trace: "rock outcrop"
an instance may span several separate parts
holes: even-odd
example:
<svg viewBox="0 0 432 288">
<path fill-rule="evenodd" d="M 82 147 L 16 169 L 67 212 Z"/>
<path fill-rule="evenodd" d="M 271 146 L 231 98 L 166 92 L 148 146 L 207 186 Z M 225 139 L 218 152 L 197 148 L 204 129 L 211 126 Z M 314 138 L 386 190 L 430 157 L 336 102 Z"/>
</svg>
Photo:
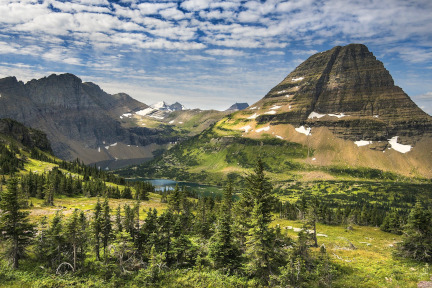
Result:
<svg viewBox="0 0 432 288">
<path fill-rule="evenodd" d="M 146 152 L 138 151 L 140 147 L 154 143 L 168 143 L 176 139 L 165 138 L 155 135 L 158 131 L 142 127 L 129 128 L 123 127 L 119 120 L 122 114 L 147 108 L 148 106 L 135 100 L 126 94 L 122 93 L 113 95 L 107 93 L 94 83 L 82 82 L 80 78 L 71 74 L 53 75 L 24 83 L 13 77 L 0 79 L 0 118 L 10 118 L 23 123 L 27 126 L 44 131 L 51 142 L 54 154 L 62 159 L 71 160 L 78 157 L 88 163 L 118 158 L 118 156 L 111 153 L 108 148 L 110 144 L 119 143 L 124 143 L 124 150 L 129 150 L 127 158 L 135 158 L 134 153 L 139 158 L 149 157 Z M 136 148 L 134 152 L 131 147 Z"/>
<path fill-rule="evenodd" d="M 226 110 L 224 111 L 238 111 L 246 109 L 246 108 L 250 106 L 249 105 L 248 103 L 236 103 L 232 105 Z"/>
<path fill-rule="evenodd" d="M 361 139 L 373 141 L 386 140 L 398 135 L 401 142 L 412 143 L 420 139 L 425 134 L 432 136 L 432 118 L 419 108 L 400 87 L 396 86 L 390 74 L 368 49 L 364 44 L 351 44 L 343 47 L 337 46 L 332 49 L 312 56 L 300 65 L 266 95 L 262 102 L 281 103 L 290 107 L 286 111 L 272 115 L 262 115 L 256 119 L 260 123 L 282 124 L 286 123 L 298 126 L 304 125 L 310 127 L 327 127 L 339 137 L 355 141 Z"/>
</svg>

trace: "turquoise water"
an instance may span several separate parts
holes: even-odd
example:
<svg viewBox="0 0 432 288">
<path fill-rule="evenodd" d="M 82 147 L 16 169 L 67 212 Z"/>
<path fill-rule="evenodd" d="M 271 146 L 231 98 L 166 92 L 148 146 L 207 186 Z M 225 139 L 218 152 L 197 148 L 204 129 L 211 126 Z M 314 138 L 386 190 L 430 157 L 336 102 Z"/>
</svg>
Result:
<svg viewBox="0 0 432 288">
<path fill-rule="evenodd" d="M 187 190 L 195 192 L 199 195 L 208 196 L 221 196 L 223 191 L 224 190 L 220 187 L 208 185 L 204 185 L 196 183 L 186 182 L 178 182 L 173 180 L 165 179 L 151 179 L 139 178 L 135 180 L 141 181 L 145 181 L 149 182 L 154 186 L 157 191 L 171 190 L 175 188 L 178 183 L 179 187 L 183 187 L 187 188 Z"/>
</svg>

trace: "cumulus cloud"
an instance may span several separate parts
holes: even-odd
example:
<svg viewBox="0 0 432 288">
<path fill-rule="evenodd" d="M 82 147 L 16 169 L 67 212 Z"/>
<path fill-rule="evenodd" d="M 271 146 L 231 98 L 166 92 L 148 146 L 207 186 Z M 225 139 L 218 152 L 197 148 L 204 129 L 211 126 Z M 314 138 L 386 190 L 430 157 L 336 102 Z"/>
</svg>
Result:
<svg viewBox="0 0 432 288">
<path fill-rule="evenodd" d="M 209 49 L 211 50 L 207 50 L 206 53 L 217 56 L 245 56 L 246 54 L 245 52 L 232 49 Z"/>
<path fill-rule="evenodd" d="M 275 63 L 285 61 L 283 67 L 290 67 L 308 56 L 337 44 L 343 45 L 353 42 L 373 45 L 375 55 L 390 55 L 401 62 L 431 67 L 432 57 L 432 31 L 430 27 L 430 12 L 432 8 L 432 0 L 370 0 L 366 2 L 355 0 L 334 0 L 330 1 L 310 0 L 184 0 L 180 1 L 168 0 L 143 1 L 139 0 L 70 0 L 30 0 L 12 1 L 0 0 L 0 55 L 14 55 L 7 61 L 23 63 L 19 56 L 32 57 L 33 61 L 59 62 L 72 67 L 84 65 L 101 72 L 109 61 L 99 64 L 92 60 L 107 56 L 125 55 L 125 60 L 115 58 L 111 71 L 120 73 L 125 65 L 140 65 L 139 60 L 154 59 L 146 65 L 160 65 L 163 57 L 147 56 L 155 51 L 161 50 L 165 53 L 179 53 L 182 58 L 182 66 L 168 65 L 167 70 L 185 69 L 184 61 L 190 60 L 202 70 L 205 62 L 222 65 L 227 69 L 233 66 L 245 66 L 244 60 L 265 56 L 269 61 L 272 56 Z M 192 71 L 190 77 L 197 78 Z"/>
</svg>

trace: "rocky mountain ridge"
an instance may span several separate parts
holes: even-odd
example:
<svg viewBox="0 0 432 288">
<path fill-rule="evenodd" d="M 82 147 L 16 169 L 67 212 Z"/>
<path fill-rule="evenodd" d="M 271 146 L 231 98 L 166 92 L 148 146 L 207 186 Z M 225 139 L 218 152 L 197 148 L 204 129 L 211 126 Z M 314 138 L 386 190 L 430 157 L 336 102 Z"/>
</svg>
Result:
<svg viewBox="0 0 432 288">
<path fill-rule="evenodd" d="M 271 103 L 282 106 L 280 113 L 261 115 L 257 118 L 257 123 L 292 124 L 296 126 L 319 127 L 327 127 L 335 134 L 344 139 L 355 141 L 363 140 L 372 141 L 384 141 L 398 135 L 400 141 L 413 144 L 426 134 L 432 137 L 432 118 L 419 108 L 400 87 L 396 86 L 389 72 L 379 60 L 363 44 L 351 44 L 343 47 L 339 46 L 327 51 L 315 54 L 301 64 L 282 81 L 270 91 L 259 104 Z"/>
<path fill-rule="evenodd" d="M 208 178 L 221 179 L 225 176 L 244 173 L 252 166 L 253 159 L 260 155 L 268 164 L 274 178 L 280 180 L 297 179 L 334 179 L 333 171 L 351 171 L 350 174 L 363 175 L 363 171 L 381 171 L 409 177 L 432 178 L 432 117 L 421 110 L 400 87 L 395 86 L 392 77 L 381 62 L 363 44 L 351 44 L 343 47 L 339 46 L 311 56 L 257 102 L 245 109 L 228 115 L 207 130 L 178 147 L 167 152 L 158 160 L 142 167 L 142 173 L 154 173 L 158 177 L 164 177 L 164 171 L 169 171 L 169 176 L 181 173 L 184 181 L 196 179 L 203 181 L 201 174 Z"/>
<path fill-rule="evenodd" d="M 66 160 L 71 160 L 78 157 L 86 163 L 113 159 L 146 158 L 151 158 L 154 150 L 157 146 L 177 140 L 175 137 L 161 137 L 160 130 L 143 127 L 124 127 L 119 120 L 119 116 L 130 111 L 137 111 L 148 108 L 148 105 L 135 100 L 128 95 L 123 93 L 112 95 L 105 92 L 94 83 L 84 82 L 73 74 L 65 74 L 53 75 L 24 83 L 13 77 L 8 77 L 0 80 L 0 118 L 11 118 L 31 127 L 44 131 L 51 142 L 54 154 Z"/>
</svg>

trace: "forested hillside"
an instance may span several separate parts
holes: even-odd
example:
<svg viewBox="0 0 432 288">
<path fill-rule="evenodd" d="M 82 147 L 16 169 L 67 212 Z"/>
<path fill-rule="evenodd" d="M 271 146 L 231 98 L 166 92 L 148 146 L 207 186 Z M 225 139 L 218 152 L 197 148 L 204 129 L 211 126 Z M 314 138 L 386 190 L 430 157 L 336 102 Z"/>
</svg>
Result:
<svg viewBox="0 0 432 288">
<path fill-rule="evenodd" d="M 251 173 L 244 174 L 240 187 L 228 181 L 222 196 L 202 196 L 198 193 L 177 187 L 171 191 L 155 191 L 153 186 L 145 182 L 127 182 L 122 178 L 83 165 L 80 161 L 64 162 L 36 148 L 28 152 L 25 147 L 10 142 L 3 145 L 3 154 L 12 155 L 8 173 L 2 173 L 0 207 L 1 253 L 0 286 L 39 287 L 130 286 L 175 287 L 371 287 L 393 285 L 407 287 L 415 287 L 418 281 L 427 280 L 431 269 L 422 263 L 431 263 L 432 247 L 429 242 L 431 236 L 432 214 L 426 207 L 430 207 L 430 194 L 405 194 L 405 201 L 397 201 L 397 197 L 404 197 L 403 193 L 376 193 L 371 197 L 355 189 L 356 184 L 304 187 L 302 194 L 295 187 L 291 190 L 274 190 L 265 171 L 265 164 L 258 158 Z M 381 267 L 378 275 L 372 275 L 368 267 Z M 342 198 L 341 190 L 352 190 Z M 400 191 L 410 188 L 402 185 Z"/>
</svg>

